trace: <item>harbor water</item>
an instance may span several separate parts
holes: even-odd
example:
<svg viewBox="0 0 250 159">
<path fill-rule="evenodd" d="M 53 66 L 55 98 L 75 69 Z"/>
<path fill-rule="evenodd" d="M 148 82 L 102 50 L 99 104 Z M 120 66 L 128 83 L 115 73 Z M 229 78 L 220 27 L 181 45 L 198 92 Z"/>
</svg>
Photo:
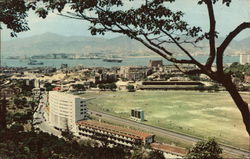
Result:
<svg viewBox="0 0 250 159">
<path fill-rule="evenodd" d="M 2 66 L 15 67 L 44 67 L 49 66 L 58 68 L 63 64 L 67 64 L 71 67 L 80 65 L 88 67 L 106 67 L 125 66 L 147 66 L 148 62 L 151 60 L 163 60 L 164 65 L 165 64 L 171 64 L 171 63 L 164 59 L 160 57 L 134 57 L 130 58 L 124 58 L 122 62 L 121 63 L 113 62 L 106 62 L 101 59 L 51 59 L 37 59 L 37 61 L 45 63 L 42 65 L 28 65 L 28 63 L 26 60 L 12 59 L 2 59 Z M 225 56 L 224 59 L 224 63 L 226 64 L 230 64 L 234 62 L 239 62 L 239 57 L 237 56 Z M 206 62 L 207 57 L 205 56 L 195 56 L 195 57 L 199 62 L 204 63 Z"/>
</svg>

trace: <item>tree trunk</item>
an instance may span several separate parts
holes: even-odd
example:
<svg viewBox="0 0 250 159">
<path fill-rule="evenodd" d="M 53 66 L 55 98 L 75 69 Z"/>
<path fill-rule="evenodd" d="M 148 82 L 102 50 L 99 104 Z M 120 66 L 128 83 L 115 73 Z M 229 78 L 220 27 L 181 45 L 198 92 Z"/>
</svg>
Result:
<svg viewBox="0 0 250 159">
<path fill-rule="evenodd" d="M 1 101 L 0 99 L 0 129 L 6 129 L 7 126 L 6 121 L 7 106 L 7 101 L 5 95 Z"/>
<path fill-rule="evenodd" d="M 226 88 L 229 93 L 237 106 L 241 113 L 243 120 L 244 123 L 249 136 L 250 136 L 250 114 L 249 110 L 248 103 L 243 100 L 236 87 L 231 80 L 229 82 L 227 79 L 227 82 L 222 84 L 226 87 Z"/>
</svg>

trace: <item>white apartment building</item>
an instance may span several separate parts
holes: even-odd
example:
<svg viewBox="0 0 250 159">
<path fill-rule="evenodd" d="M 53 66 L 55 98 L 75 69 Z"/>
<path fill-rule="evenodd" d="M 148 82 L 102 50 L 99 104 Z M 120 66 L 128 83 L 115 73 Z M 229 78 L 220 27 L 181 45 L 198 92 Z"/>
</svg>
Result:
<svg viewBox="0 0 250 159">
<path fill-rule="evenodd" d="M 241 54 L 240 57 L 240 64 L 245 65 L 243 64 L 250 63 L 250 51 L 249 54 Z"/>
<path fill-rule="evenodd" d="M 80 97 L 65 93 L 64 92 L 50 91 L 49 94 L 49 121 L 50 125 L 60 130 L 64 130 L 68 128 L 72 131 L 74 132 L 75 131 L 76 123 L 77 121 L 87 119 L 87 113 L 88 111 L 86 103 L 86 99 L 80 98 Z"/>
</svg>

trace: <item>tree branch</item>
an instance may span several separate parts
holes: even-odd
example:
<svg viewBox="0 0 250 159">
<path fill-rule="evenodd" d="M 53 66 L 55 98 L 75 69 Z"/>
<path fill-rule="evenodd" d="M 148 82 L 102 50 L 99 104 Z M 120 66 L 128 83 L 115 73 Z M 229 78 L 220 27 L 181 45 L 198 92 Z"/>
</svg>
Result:
<svg viewBox="0 0 250 159">
<path fill-rule="evenodd" d="M 178 60 L 175 58 L 167 56 L 168 53 L 168 55 L 172 55 L 172 53 L 171 53 L 166 50 L 167 52 L 164 51 L 164 53 L 152 46 L 144 41 L 143 39 L 136 36 L 132 34 L 131 35 L 131 31 L 127 31 L 122 28 L 122 27 L 117 24 L 116 25 L 120 30 L 120 31 L 112 29 L 113 28 L 108 28 L 104 25 L 102 23 L 103 27 L 104 27 L 109 30 L 115 32 L 119 32 L 128 35 L 128 36 L 133 38 L 140 42 L 145 46 L 151 50 L 155 52 L 159 55 L 171 62 L 175 63 L 188 64 L 194 64 L 192 60 Z M 167 53 L 167 54 L 163 54 L 166 53 Z"/>
<path fill-rule="evenodd" d="M 203 71 L 199 69 L 188 70 L 187 72 L 187 70 L 183 70 L 182 68 L 175 64 L 174 66 L 180 71 L 185 74 L 190 75 L 200 74 L 204 72 Z"/>
<path fill-rule="evenodd" d="M 153 41 L 148 38 L 146 34 L 143 34 L 147 41 L 152 45 L 157 48 L 162 50 L 167 54 L 171 56 L 174 54 L 168 51 L 163 47 L 154 43 Z"/>
<path fill-rule="evenodd" d="M 164 33 L 172 40 L 173 40 L 174 43 L 188 56 L 191 60 L 192 62 L 193 60 L 193 64 L 195 64 L 202 70 L 206 70 L 203 65 L 193 58 L 193 56 L 185 49 L 177 42 L 179 41 L 177 41 L 169 34 L 161 28 L 159 29 Z"/>
<path fill-rule="evenodd" d="M 241 24 L 237 27 L 231 32 L 230 33 L 222 43 L 217 49 L 217 57 L 216 61 L 217 67 L 218 72 L 223 72 L 223 55 L 225 51 L 225 50 L 233 39 L 242 31 L 245 29 L 250 28 L 250 22 L 245 22 Z"/>
<path fill-rule="evenodd" d="M 208 68 L 212 68 L 211 67 L 214 61 L 215 57 L 216 50 L 215 49 L 215 31 L 216 23 L 214 13 L 213 7 L 212 0 L 205 0 L 204 2 L 206 3 L 208 11 L 210 24 L 209 39 L 210 48 L 210 52 L 209 57 L 206 63 L 206 67 Z"/>
<path fill-rule="evenodd" d="M 145 46 L 151 50 L 155 52 L 159 55 L 171 62 L 175 63 L 186 64 L 194 64 L 192 60 L 179 60 L 171 56 L 170 57 L 166 55 L 164 51 L 164 53 L 159 50 L 146 42 L 141 38 L 138 37 L 134 35 L 133 34 L 132 32 L 128 30 L 124 30 L 124 28 L 123 28 L 117 24 L 114 24 L 121 30 L 116 30 L 112 28 L 107 27 L 105 24 L 100 23 L 104 28 L 108 30 L 113 32 L 122 33 L 140 42 Z"/>
</svg>

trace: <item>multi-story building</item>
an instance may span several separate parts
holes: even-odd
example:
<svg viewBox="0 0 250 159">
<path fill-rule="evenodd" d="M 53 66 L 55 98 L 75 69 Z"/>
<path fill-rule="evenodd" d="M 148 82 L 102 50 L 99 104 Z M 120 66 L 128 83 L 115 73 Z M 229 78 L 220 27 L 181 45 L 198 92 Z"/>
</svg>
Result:
<svg viewBox="0 0 250 159">
<path fill-rule="evenodd" d="M 75 124 L 77 121 L 87 119 L 87 111 L 88 111 L 86 103 L 86 99 L 80 98 L 80 97 L 69 94 L 63 93 L 65 92 L 50 91 L 49 94 L 49 121 L 50 125 L 60 130 L 64 130 L 68 128 L 69 130 L 74 131 L 75 127 Z"/>
<path fill-rule="evenodd" d="M 134 81 L 138 80 L 142 80 L 142 79 L 146 78 L 149 70 L 147 67 L 135 66 L 121 66 L 120 71 L 120 77 L 123 78 L 130 80 L 134 80 Z"/>
<path fill-rule="evenodd" d="M 245 65 L 243 64 L 250 63 L 250 53 L 248 54 L 241 54 L 240 57 L 240 64 Z"/>
<path fill-rule="evenodd" d="M 148 64 L 148 67 L 162 67 L 163 65 L 163 60 L 150 60 Z"/>
<path fill-rule="evenodd" d="M 154 142 L 154 135 L 152 134 L 142 132 L 130 129 L 120 127 L 111 125 L 110 124 L 102 123 L 97 121 L 89 120 L 83 120 L 85 121 L 81 121 L 77 122 L 78 128 L 77 126 L 77 131 L 79 136 L 85 136 L 99 140 L 105 140 L 105 142 L 113 144 L 117 144 L 125 146 L 144 145 L 149 144 Z"/>
</svg>

